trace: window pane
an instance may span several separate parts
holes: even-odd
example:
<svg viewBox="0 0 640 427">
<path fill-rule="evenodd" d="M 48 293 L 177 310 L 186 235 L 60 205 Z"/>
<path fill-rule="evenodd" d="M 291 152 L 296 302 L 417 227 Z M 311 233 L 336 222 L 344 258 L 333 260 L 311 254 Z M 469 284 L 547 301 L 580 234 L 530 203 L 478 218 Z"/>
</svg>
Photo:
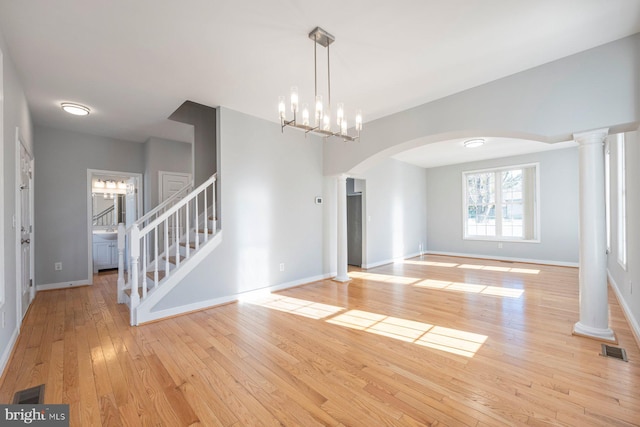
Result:
<svg viewBox="0 0 640 427">
<path fill-rule="evenodd" d="M 466 235 L 475 236 L 495 236 L 495 173 L 489 172 L 485 173 L 470 174 L 466 175 L 467 209 L 467 216 Z"/>
<path fill-rule="evenodd" d="M 501 235 L 505 237 L 523 237 L 522 231 L 523 211 L 523 173 L 522 169 L 515 169 L 501 172 L 502 208 L 502 226 Z"/>
</svg>

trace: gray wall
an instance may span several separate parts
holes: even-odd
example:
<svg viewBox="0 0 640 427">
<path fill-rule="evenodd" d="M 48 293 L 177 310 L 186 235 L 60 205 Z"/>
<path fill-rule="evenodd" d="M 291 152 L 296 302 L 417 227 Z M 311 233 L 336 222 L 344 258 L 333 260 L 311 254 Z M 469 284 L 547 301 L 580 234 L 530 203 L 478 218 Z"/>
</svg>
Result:
<svg viewBox="0 0 640 427">
<path fill-rule="evenodd" d="M 37 126 L 35 130 L 35 226 L 36 230 L 35 261 L 35 277 L 37 285 L 88 280 L 91 273 L 87 271 L 88 242 L 87 205 L 87 169 L 112 170 L 116 171 L 142 174 L 144 170 L 144 148 L 143 144 Z M 63 271 L 54 271 L 54 262 L 63 262 Z"/>
<path fill-rule="evenodd" d="M 159 189 L 158 172 L 161 171 L 187 173 L 192 174 L 192 144 L 183 142 L 175 141 L 152 137 L 147 140 L 144 145 L 144 160 L 145 164 L 144 181 L 144 208 L 146 213 L 157 205 L 159 198 Z"/>
<path fill-rule="evenodd" d="M 615 127 L 615 131 L 636 129 L 640 120 L 640 33 L 635 35 L 455 94 L 399 113 L 365 123 L 360 144 L 325 144 L 325 174 L 351 173 L 358 174 L 376 162 L 404 150 L 428 143 L 451 138 L 475 136 L 507 136 L 556 142 L 570 140 L 573 133 L 605 127 Z"/>
<path fill-rule="evenodd" d="M 305 139 L 304 134 L 290 128 L 281 133 L 279 125 L 227 109 L 220 109 L 220 140 L 221 206 L 224 223 L 222 242 L 209 257 L 193 271 L 155 307 L 154 311 L 237 294 L 238 293 L 315 277 L 323 274 L 323 205 L 316 205 L 313 198 L 323 195 L 322 152 L 322 141 L 310 135 Z M 279 263 L 285 263 L 285 271 L 279 272 Z"/>
<path fill-rule="evenodd" d="M 627 269 L 623 269 L 618 262 L 618 238 L 617 234 L 618 218 L 618 199 L 616 191 L 617 185 L 617 158 L 618 154 L 615 144 L 611 144 L 611 252 L 608 257 L 608 269 L 610 276 L 618 290 L 628 313 L 632 316 L 631 322 L 640 340 L 640 220 L 640 192 L 638 188 L 640 181 L 640 137 L 638 131 L 625 133 L 626 182 L 627 188 L 626 198 L 627 220 L 626 224 L 627 232 Z"/>
<path fill-rule="evenodd" d="M 366 180 L 364 193 L 366 241 L 363 264 L 368 267 L 389 262 L 394 259 L 414 256 L 427 247 L 427 182 L 425 169 L 392 159 L 388 159 L 359 176 Z"/>
<path fill-rule="evenodd" d="M 15 133 L 18 126 L 24 142 L 29 148 L 33 147 L 33 135 L 31 119 L 22 85 L 1 33 L 0 36 L 0 50 L 2 54 L 2 66 L 4 99 L 3 100 L 3 128 L 0 143 L 1 154 L 0 181 L 3 190 L 0 194 L 3 214 L 3 221 L 0 228 L 0 242 L 3 246 L 3 261 L 4 267 L 0 273 L 0 286 L 4 286 L 5 292 L 4 303 L 0 305 L 0 312 L 4 314 L 6 324 L 4 328 L 0 328 L 0 371 L 1 373 L 9 357 L 10 345 L 19 332 L 17 322 L 18 310 L 16 306 L 16 239 L 15 230 L 12 226 L 12 218 L 15 212 L 16 166 Z"/>
<path fill-rule="evenodd" d="M 440 252 L 464 255 L 468 254 L 504 258 L 511 258 L 574 264 L 578 262 L 578 213 L 578 156 L 577 147 L 565 149 L 435 168 L 427 169 L 427 197 L 428 201 L 427 218 L 428 230 L 427 251 L 432 252 Z M 504 247 L 498 248 L 498 242 L 490 241 L 463 240 L 463 216 L 462 172 L 488 168 L 529 163 L 540 162 L 540 243 L 501 242 Z"/>
</svg>

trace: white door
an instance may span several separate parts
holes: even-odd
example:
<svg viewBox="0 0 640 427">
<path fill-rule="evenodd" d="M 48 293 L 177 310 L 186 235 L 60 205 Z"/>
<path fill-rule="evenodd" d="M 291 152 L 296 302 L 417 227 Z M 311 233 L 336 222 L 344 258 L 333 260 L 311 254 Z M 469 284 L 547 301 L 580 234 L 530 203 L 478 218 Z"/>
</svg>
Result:
<svg viewBox="0 0 640 427">
<path fill-rule="evenodd" d="M 160 192 L 159 203 L 161 203 L 183 188 L 191 182 L 191 175 L 189 174 L 159 171 L 159 188 Z"/>
<path fill-rule="evenodd" d="M 128 179 L 126 185 L 125 208 L 125 223 L 126 227 L 131 226 L 136 220 L 138 218 L 137 205 L 138 198 L 137 197 L 137 179 L 134 177 Z"/>
<path fill-rule="evenodd" d="M 159 205 L 163 202 L 182 189 L 186 186 L 191 183 L 191 175 L 189 174 L 159 171 Z M 181 217 L 178 224 L 174 221 L 169 222 L 168 230 L 169 242 L 174 242 L 176 238 L 176 233 L 178 233 L 178 239 L 186 232 L 185 225 L 185 219 Z"/>
<path fill-rule="evenodd" d="M 35 290 L 32 281 L 32 250 L 31 246 L 32 232 L 32 195 L 31 191 L 32 183 L 32 157 L 22 144 L 19 144 L 20 148 L 20 170 L 19 175 L 20 179 L 19 188 L 19 207 L 20 211 L 18 214 L 20 221 L 20 264 L 18 272 L 20 275 L 19 280 L 21 304 L 21 318 L 23 318 L 35 294 Z"/>
</svg>

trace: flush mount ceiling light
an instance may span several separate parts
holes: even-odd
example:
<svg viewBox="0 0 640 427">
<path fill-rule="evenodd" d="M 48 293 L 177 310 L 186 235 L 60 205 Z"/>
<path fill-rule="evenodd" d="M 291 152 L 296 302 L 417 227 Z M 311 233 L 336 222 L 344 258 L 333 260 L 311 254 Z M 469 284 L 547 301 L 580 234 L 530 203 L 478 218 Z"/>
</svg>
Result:
<svg viewBox="0 0 640 427">
<path fill-rule="evenodd" d="M 471 139 L 464 142 L 464 146 L 467 148 L 474 148 L 482 146 L 485 142 L 485 140 L 481 138 L 474 138 L 476 139 Z"/>
<path fill-rule="evenodd" d="M 331 128 L 331 92 L 330 69 L 330 52 L 329 47 L 336 39 L 320 27 L 316 27 L 308 36 L 314 43 L 314 76 L 315 98 L 315 114 L 313 127 L 310 123 L 308 104 L 302 104 L 302 123 L 298 123 L 296 115 L 299 111 L 298 88 L 295 86 L 291 88 L 290 103 L 293 120 L 286 120 L 285 96 L 280 96 L 278 108 L 282 131 L 288 126 L 303 130 L 306 134 L 310 132 L 327 137 L 334 136 L 342 138 L 345 142 L 358 140 L 362 127 L 362 114 L 360 110 L 356 110 L 355 123 L 355 129 L 358 135 L 352 136 L 348 134 L 348 125 L 347 120 L 344 116 L 344 107 L 342 103 L 337 104 L 336 119 L 338 129 L 335 133 Z M 327 49 L 327 105 L 323 105 L 323 96 L 318 94 L 317 75 L 317 48 L 318 44 Z"/>
<path fill-rule="evenodd" d="M 61 108 L 66 112 L 74 115 L 83 116 L 89 115 L 90 111 L 91 110 L 87 107 L 83 105 L 73 103 L 69 103 L 65 102 L 66 103 L 61 103 Z"/>
</svg>

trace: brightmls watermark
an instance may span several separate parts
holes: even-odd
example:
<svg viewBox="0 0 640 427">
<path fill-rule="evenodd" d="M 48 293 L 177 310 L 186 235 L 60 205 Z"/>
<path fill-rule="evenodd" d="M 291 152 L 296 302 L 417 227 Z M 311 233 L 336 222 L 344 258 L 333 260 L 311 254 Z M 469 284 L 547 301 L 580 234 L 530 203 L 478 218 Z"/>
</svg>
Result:
<svg viewBox="0 0 640 427">
<path fill-rule="evenodd" d="M 4 404 L 0 404 L 0 426 L 21 426 L 56 427 L 69 427 L 69 405 L 65 404 L 48 405 L 42 404 L 14 404 L 10 405 Z"/>
</svg>

